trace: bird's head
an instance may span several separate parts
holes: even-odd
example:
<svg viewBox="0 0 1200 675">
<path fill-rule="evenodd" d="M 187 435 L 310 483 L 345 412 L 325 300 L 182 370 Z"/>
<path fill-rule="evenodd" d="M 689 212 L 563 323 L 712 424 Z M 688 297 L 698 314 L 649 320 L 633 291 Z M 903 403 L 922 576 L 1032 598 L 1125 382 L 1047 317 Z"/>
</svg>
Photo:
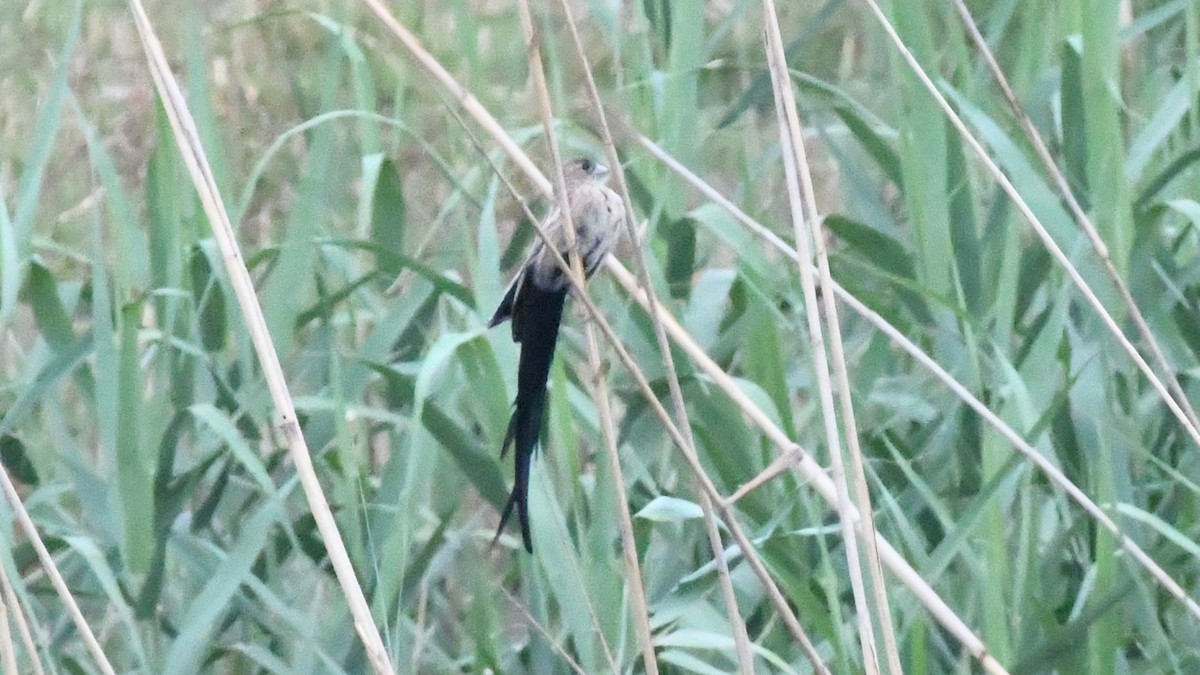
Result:
<svg viewBox="0 0 1200 675">
<path fill-rule="evenodd" d="M 611 171 L 604 164 L 586 157 L 581 157 L 568 161 L 564 166 L 564 177 L 569 184 L 578 184 L 590 180 L 603 182 Z"/>
</svg>

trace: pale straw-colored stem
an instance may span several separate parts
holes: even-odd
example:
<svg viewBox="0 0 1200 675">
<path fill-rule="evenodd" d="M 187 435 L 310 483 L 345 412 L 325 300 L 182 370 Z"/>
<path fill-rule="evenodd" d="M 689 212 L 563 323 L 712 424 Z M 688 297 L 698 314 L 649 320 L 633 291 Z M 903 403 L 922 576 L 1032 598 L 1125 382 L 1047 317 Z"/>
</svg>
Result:
<svg viewBox="0 0 1200 675">
<path fill-rule="evenodd" d="M 688 444 L 621 343 L 588 296 L 584 288 L 573 286 L 573 296 L 582 303 L 610 342 L 610 346 L 630 371 L 647 401 L 682 454 L 704 492 L 708 493 L 753 570 L 766 590 L 769 599 L 818 672 L 828 672 L 783 596 L 728 506 L 720 496 L 693 452 L 688 451 Z M 1005 672 L 987 652 L 982 642 L 898 553 L 879 537 L 880 558 L 930 611 L 932 615 L 974 655 L 988 672 Z M 669 335 L 710 375 L 715 373 L 718 387 L 785 452 L 802 452 L 737 386 L 698 346 L 665 310 L 662 314 L 662 323 Z M 495 140 L 522 170 L 531 171 L 529 178 L 545 194 L 552 195 L 551 184 L 530 161 L 520 160 L 525 156 L 484 108 L 477 106 L 464 108 L 486 131 L 501 130 Z M 836 498 L 832 483 L 824 471 L 806 452 L 797 459 L 797 469 L 816 486 L 823 497 L 834 505 Z M 638 282 L 615 258 L 609 255 L 604 264 L 623 287 L 649 311 L 648 303 Z M 420 64 L 437 63 L 417 43 L 401 39 Z M 400 24 L 376 0 L 363 0 L 376 12 L 388 16 L 382 22 L 394 31 Z M 439 67 L 433 74 L 444 83 L 448 80 L 461 90 L 445 70 Z M 547 249 L 562 269 L 570 269 L 552 247 Z"/>
<path fill-rule="evenodd" d="M 12 585 L 11 580 L 4 567 L 0 565 L 0 585 L 3 589 L 3 596 L 7 605 L 12 609 L 12 613 L 28 658 L 33 675 L 43 675 L 44 671 L 41 664 L 40 658 L 25 616 L 25 607 L 21 603 Z"/>
<path fill-rule="evenodd" d="M 783 452 L 800 453 L 793 465 L 800 477 L 812 485 L 832 507 L 837 504 L 837 491 L 833 481 L 813 457 L 788 438 L 784 431 L 740 389 L 734 379 L 706 354 L 674 317 L 663 314 L 664 325 L 673 340 L 733 403 Z M 897 577 L 947 630 L 991 673 L 1007 672 L 990 654 L 981 640 L 941 598 L 923 577 L 877 532 L 876 539 L 881 561 Z M 619 266 L 609 265 L 614 277 L 639 304 L 645 305 L 644 294 L 631 274 Z M 853 513 L 854 523 L 858 522 L 858 515 Z"/>
<path fill-rule="evenodd" d="M 706 492 L 701 491 L 699 501 L 711 549 L 716 563 L 719 585 L 731 628 L 740 672 L 746 675 L 751 675 L 755 672 L 750 640 L 737 601 L 724 552 L 725 547 L 717 527 L 711 500 Z M 593 72 L 584 52 L 569 0 L 560 0 L 570 35 L 583 71 L 589 95 L 600 124 L 606 155 L 619 174 L 618 184 L 626 211 L 626 223 L 633 224 L 632 202 L 623 173 L 620 169 L 614 141 Z M 640 247 L 641 233 L 634 234 L 634 229 L 630 226 L 627 231 L 632 237 L 631 247 L 639 258 L 643 255 Z M 636 560 L 636 551 L 631 541 L 624 554 Z M 648 622 L 644 629 L 648 638 L 650 634 Z M 624 487 L 622 483 L 619 489 L 624 501 Z M 620 466 L 614 455 L 613 466 Z M 672 369 L 671 378 L 678 378 Z M 644 259 L 641 263 L 644 269 Z"/>
<path fill-rule="evenodd" d="M 545 78 L 539 42 L 532 21 L 527 0 L 517 0 L 519 18 L 526 43 L 527 56 L 539 110 L 554 169 L 552 176 L 555 182 L 561 225 L 567 249 L 575 252 L 566 271 L 574 287 L 583 288 L 586 280 L 583 268 L 582 256 L 578 255 L 575 226 L 556 133 L 553 113 Z M 589 352 L 589 360 L 597 379 L 594 391 L 606 446 L 611 445 L 615 449 L 615 437 L 605 389 L 600 386 L 599 354 Z M 614 673 L 617 669 L 608 641 L 600 627 L 593 605 L 589 602 L 588 614 L 610 668 Z M 590 346 L 595 340 L 589 325 L 584 329 L 588 334 Z M 651 667 L 656 671 L 657 665 L 651 658 Z M 644 592 L 639 587 L 639 596 L 644 598 Z M 556 248 L 551 243 L 547 242 L 547 248 Z M 641 584 L 638 576 L 636 583 Z"/>
<path fill-rule="evenodd" d="M 1154 335 L 1123 277 L 1119 274 L 1097 229 L 1078 201 L 1072 188 L 1053 158 L 1044 140 L 1024 110 L 963 0 L 954 0 L 954 6 L 971 40 L 987 65 L 1010 108 L 1058 191 L 1063 197 L 1078 226 L 1085 234 L 1104 270 L 1120 295 L 1128 313 L 1172 393 L 1193 426 L 1200 428 L 1200 422 L 1170 363 Z"/>
<path fill-rule="evenodd" d="M 95 635 L 88 624 L 30 516 L 9 476 L 7 469 L 0 465 L 0 486 L 16 517 L 18 524 L 32 545 L 42 567 L 63 604 L 75 627 L 79 632 L 89 653 L 95 661 L 101 672 L 107 675 L 115 675 L 115 671 L 103 651 Z M 36 653 L 31 653 L 31 659 L 36 660 Z"/>
<path fill-rule="evenodd" d="M 874 542 L 875 532 L 873 512 L 858 437 L 836 303 L 831 293 L 822 294 L 823 311 L 819 311 L 814 281 L 800 264 L 800 271 L 816 377 L 832 464 L 832 473 L 838 492 L 838 506 L 847 556 L 847 566 L 855 601 L 864 666 L 868 673 L 879 673 L 878 650 L 872 616 L 877 617 L 884 640 L 889 671 L 896 675 L 902 673 L 885 585 Z M 810 237 L 815 251 L 820 284 L 824 288 L 832 284 L 821 225 L 798 114 L 773 0 L 764 0 L 764 33 L 768 64 L 774 90 L 795 240 L 801 260 L 811 260 L 808 248 Z M 871 579 L 871 602 L 867 597 L 855 528 L 851 516 L 849 485 L 852 480 L 855 487 L 855 502 L 861 518 L 862 542 Z M 831 365 L 838 380 L 838 391 L 850 469 L 849 475 L 845 472 L 829 369 Z M 822 313 L 827 323 L 831 362 L 827 359 L 820 322 Z"/>
<path fill-rule="evenodd" d="M 514 609 L 524 618 L 528 625 L 532 626 L 542 637 L 545 643 L 577 675 L 588 675 L 579 663 L 573 659 L 569 653 L 562 646 L 561 636 L 552 634 L 530 613 L 526 603 L 522 600 L 513 596 L 508 589 L 501 585 L 500 590 Z"/>
<path fill-rule="evenodd" d="M 719 514 L 765 589 L 769 599 L 809 660 L 815 672 L 825 675 L 830 674 L 790 607 L 736 519 L 694 454 L 682 450 L 685 443 L 682 434 L 654 391 L 644 373 L 625 348 L 624 344 L 587 293 L 586 287 L 574 286 L 575 280 L 569 273 L 567 279 L 572 285 L 572 296 L 584 306 L 590 318 L 601 331 L 618 358 L 629 371 L 651 410 L 660 421 L 674 444 L 680 449 L 686 463 L 701 487 L 700 498 L 720 505 Z M 531 212 L 510 181 L 493 165 L 494 169 L 514 198 L 522 208 L 542 241 L 549 243 L 549 235 Z M 636 287 L 631 274 L 611 256 L 605 261 L 611 271 L 622 274 Z M 569 270 L 568 264 L 555 247 L 549 245 L 546 250 L 561 270 Z M 795 453 L 803 454 L 796 445 Z"/>
<path fill-rule="evenodd" d="M 276 422 L 282 435 L 337 579 L 371 667 L 377 675 L 386 675 L 394 672 L 386 649 L 371 612 L 313 465 L 309 451 L 299 425 L 290 393 L 248 271 L 245 266 L 235 235 L 185 99 L 171 71 L 165 54 L 140 0 L 129 0 L 157 92 L 170 122 L 180 154 L 187 168 L 213 232 L 278 416 Z"/>
<path fill-rule="evenodd" d="M 1137 349 L 1125 335 L 1109 312 L 1009 179 L 969 130 L 966 125 L 904 43 L 875 0 L 865 0 L 880 24 L 908 66 L 929 92 L 961 137 L 1041 239 L 1046 249 L 1065 272 L 1116 341 L 1146 378 L 1196 445 L 1200 447 L 1200 427 L 1195 425 Z M 1101 251 L 1105 250 L 1102 242 L 1096 240 L 1093 245 L 1099 244 Z"/>
<path fill-rule="evenodd" d="M 8 618 L 10 614 L 6 594 L 0 602 L 0 668 L 4 675 L 18 675 L 15 646 Z M 19 607 L 14 606 L 12 614 L 17 615 L 20 611 Z M 36 660 L 36 653 L 30 655 Z"/>
<path fill-rule="evenodd" d="M 896 328 L 835 281 L 831 287 L 837 298 L 870 323 L 927 369 L 1038 467 L 1058 487 L 1115 537 L 1120 545 L 1199 620 L 1200 605 L 1139 546 L 1125 535 L 1111 518 L 1047 457 L 1031 445 L 976 397 L 960 382 Z M 794 261 L 803 260 L 797 252 L 764 226 L 753 219 L 702 179 L 681 164 L 647 138 L 641 136 L 639 143 L 696 189 L 725 210 L 736 220 Z M 817 275 L 815 268 L 807 265 L 807 273 Z M 739 490 L 736 496 L 740 497 L 745 491 Z M 776 468 L 768 467 L 768 471 L 775 472 Z"/>
</svg>

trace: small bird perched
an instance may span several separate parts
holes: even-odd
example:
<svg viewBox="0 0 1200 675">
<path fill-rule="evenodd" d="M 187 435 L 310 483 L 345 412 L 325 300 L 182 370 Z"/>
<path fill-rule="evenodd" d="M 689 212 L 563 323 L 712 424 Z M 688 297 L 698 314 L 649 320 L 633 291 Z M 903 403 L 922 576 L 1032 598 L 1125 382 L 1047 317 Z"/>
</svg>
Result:
<svg viewBox="0 0 1200 675">
<path fill-rule="evenodd" d="M 513 490 L 501 516 L 497 537 L 516 508 L 525 549 L 532 554 L 528 507 L 528 492 L 531 461 L 543 424 L 549 372 L 553 358 L 566 297 L 570 288 L 568 278 L 540 238 L 511 284 L 489 323 L 489 329 L 511 318 L 513 340 L 521 345 L 515 406 L 501 451 L 502 460 L 511 444 L 515 449 L 515 477 Z M 620 197 L 602 184 L 610 171 L 605 165 L 580 157 L 566 163 L 563 168 L 567 191 L 567 202 L 576 233 L 575 241 L 585 275 L 590 278 L 617 240 L 624 217 L 624 208 Z M 560 207 L 556 206 L 544 222 L 547 238 L 570 265 L 572 260 Z"/>
</svg>

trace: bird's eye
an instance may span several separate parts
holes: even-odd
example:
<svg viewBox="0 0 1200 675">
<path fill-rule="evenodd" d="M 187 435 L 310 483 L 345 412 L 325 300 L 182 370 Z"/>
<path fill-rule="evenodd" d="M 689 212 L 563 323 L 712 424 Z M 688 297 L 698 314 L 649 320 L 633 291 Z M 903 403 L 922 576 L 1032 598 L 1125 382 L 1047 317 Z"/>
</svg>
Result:
<svg viewBox="0 0 1200 675">
<path fill-rule="evenodd" d="M 593 170 L 594 166 L 591 160 L 585 158 L 580 160 L 580 165 L 583 171 L 590 174 Z"/>
</svg>

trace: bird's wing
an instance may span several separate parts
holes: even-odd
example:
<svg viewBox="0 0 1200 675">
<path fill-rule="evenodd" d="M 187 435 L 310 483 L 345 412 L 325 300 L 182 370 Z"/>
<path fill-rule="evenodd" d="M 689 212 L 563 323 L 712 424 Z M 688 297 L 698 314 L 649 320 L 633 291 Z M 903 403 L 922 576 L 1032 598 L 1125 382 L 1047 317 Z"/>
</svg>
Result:
<svg viewBox="0 0 1200 675">
<path fill-rule="evenodd" d="M 489 329 L 513 317 L 517 298 L 526 275 L 526 268 L 524 265 L 510 284 L 504 296 L 488 324 Z M 516 337 L 514 333 L 514 341 Z"/>
<path fill-rule="evenodd" d="M 555 290 L 566 283 L 555 273 L 557 268 L 552 257 L 545 254 L 545 242 L 538 236 L 520 270 L 509 286 L 504 296 L 488 324 L 489 329 L 511 318 L 514 342 L 521 342 L 521 332 L 520 319 L 525 290 L 528 284 L 538 285 L 544 290 Z M 549 240 L 565 255 L 564 247 L 561 243 L 562 231 L 560 211 L 556 206 L 544 221 L 543 227 Z"/>
</svg>

